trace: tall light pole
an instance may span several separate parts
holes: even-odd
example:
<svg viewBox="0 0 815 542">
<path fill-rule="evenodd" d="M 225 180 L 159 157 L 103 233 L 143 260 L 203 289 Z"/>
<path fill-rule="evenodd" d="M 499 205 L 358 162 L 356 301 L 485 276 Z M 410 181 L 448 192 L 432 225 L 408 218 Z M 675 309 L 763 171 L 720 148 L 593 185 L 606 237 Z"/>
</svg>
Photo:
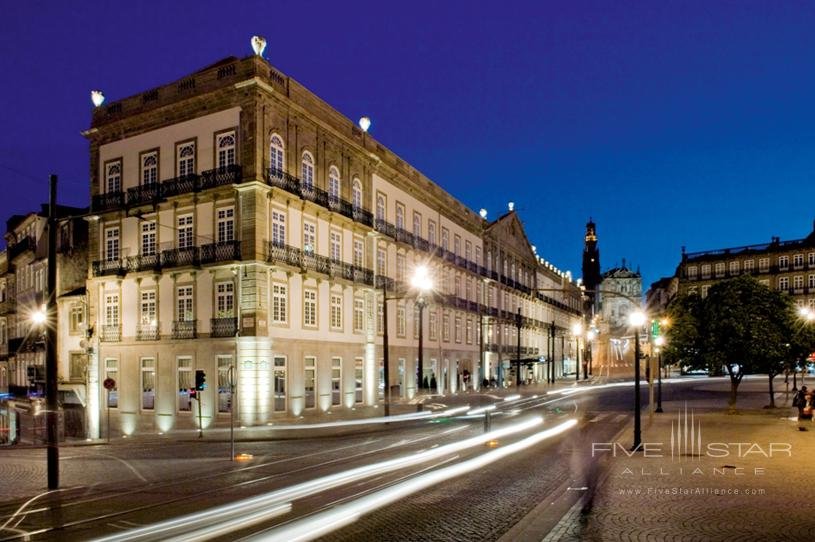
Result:
<svg viewBox="0 0 815 542">
<path fill-rule="evenodd" d="M 654 411 L 658 413 L 663 413 L 662 404 L 662 395 L 661 390 L 662 372 L 661 353 L 662 347 L 665 343 L 665 338 L 661 334 L 655 338 L 654 342 L 657 347 L 658 367 L 658 375 L 657 398 L 657 407 Z"/>
<path fill-rule="evenodd" d="M 521 339 L 522 321 L 521 308 L 520 305 L 517 309 L 516 317 L 517 337 L 516 362 L 517 365 L 516 370 L 516 387 L 519 391 L 521 383 Z"/>
<path fill-rule="evenodd" d="M 47 436 L 47 468 L 48 490 L 55 490 L 59 488 L 58 410 L 57 357 L 57 317 L 56 294 L 56 246 L 57 212 L 56 206 L 57 194 L 57 175 L 50 175 L 50 198 L 48 221 L 47 283 L 45 321 L 46 343 L 45 355 L 46 373 L 46 414 Z"/>
<path fill-rule="evenodd" d="M 576 352 L 575 357 L 575 381 L 579 381 L 580 371 L 580 338 L 583 331 L 583 327 L 581 322 L 575 322 L 572 327 L 572 333 L 575 339 Z"/>
<path fill-rule="evenodd" d="M 634 354 L 635 358 L 634 393 L 635 393 L 634 410 L 634 442 L 632 450 L 637 451 L 641 445 L 641 418 L 640 379 L 640 347 L 639 334 L 646 320 L 646 316 L 643 312 L 638 310 L 630 314 L 629 319 L 630 326 L 634 329 L 635 335 L 635 350 Z"/>
<path fill-rule="evenodd" d="M 424 389 L 423 380 L 424 375 L 423 370 L 423 311 L 426 305 L 425 295 L 433 289 L 433 283 L 426 266 L 419 266 L 414 271 L 411 281 L 412 287 L 417 290 L 418 294 L 416 301 L 419 311 L 418 327 L 419 325 L 418 342 L 417 371 L 417 389 L 420 393 Z"/>
</svg>

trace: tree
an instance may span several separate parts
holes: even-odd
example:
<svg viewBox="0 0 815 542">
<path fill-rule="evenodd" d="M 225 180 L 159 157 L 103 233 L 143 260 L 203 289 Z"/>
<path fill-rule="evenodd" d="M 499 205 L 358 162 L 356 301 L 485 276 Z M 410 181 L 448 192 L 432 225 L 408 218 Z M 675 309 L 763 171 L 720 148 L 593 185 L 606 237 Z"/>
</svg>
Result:
<svg viewBox="0 0 815 542">
<path fill-rule="evenodd" d="M 702 356 L 701 336 L 699 332 L 702 306 L 702 299 L 697 294 L 687 294 L 676 297 L 668 307 L 667 315 L 671 323 L 666 332 L 667 341 L 663 351 L 663 359 L 670 364 L 677 364 L 681 367 L 687 366 L 694 369 L 706 368 Z"/>
<path fill-rule="evenodd" d="M 773 378 L 783 370 L 783 364 L 788 354 L 792 309 L 790 300 L 785 294 L 771 290 L 747 274 L 737 278 L 720 282 L 710 288 L 709 295 L 703 302 L 702 337 L 704 355 L 709 362 L 724 365 L 731 382 L 730 409 L 735 410 L 738 387 L 746 373 L 768 373 L 771 405 L 774 405 L 772 387 Z"/>
</svg>

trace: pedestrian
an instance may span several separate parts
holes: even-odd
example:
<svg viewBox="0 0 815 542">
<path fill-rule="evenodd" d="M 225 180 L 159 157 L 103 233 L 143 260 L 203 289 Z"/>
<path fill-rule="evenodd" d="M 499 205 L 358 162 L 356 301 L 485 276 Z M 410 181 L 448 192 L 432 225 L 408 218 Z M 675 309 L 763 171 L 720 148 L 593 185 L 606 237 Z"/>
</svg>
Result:
<svg viewBox="0 0 815 542">
<path fill-rule="evenodd" d="M 812 421 L 813 415 L 812 393 L 808 390 L 806 386 L 802 386 L 793 399 L 792 405 L 798 409 L 799 430 L 804 431 L 808 430 L 801 424 L 805 420 Z"/>
</svg>

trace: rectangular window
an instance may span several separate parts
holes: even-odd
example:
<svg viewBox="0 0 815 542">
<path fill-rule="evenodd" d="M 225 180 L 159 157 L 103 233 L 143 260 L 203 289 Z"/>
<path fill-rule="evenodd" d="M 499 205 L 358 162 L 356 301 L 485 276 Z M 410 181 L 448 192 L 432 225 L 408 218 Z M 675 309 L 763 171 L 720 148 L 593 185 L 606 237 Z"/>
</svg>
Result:
<svg viewBox="0 0 815 542">
<path fill-rule="evenodd" d="M 316 224 L 309 222 L 303 222 L 303 251 L 307 253 L 312 254 L 316 251 Z"/>
<path fill-rule="evenodd" d="M 72 381 L 85 381 L 86 369 L 85 354 L 81 352 L 71 352 L 69 360 L 69 379 Z"/>
<path fill-rule="evenodd" d="M 711 268 L 710 264 L 703 264 L 701 267 L 701 272 L 702 278 L 710 278 Z"/>
<path fill-rule="evenodd" d="M 354 367 L 355 373 L 355 403 L 363 403 L 363 393 L 364 385 L 363 387 L 364 375 L 364 363 L 363 358 L 356 358 Z"/>
<path fill-rule="evenodd" d="M 376 272 L 378 275 L 387 276 L 387 261 L 385 249 L 379 248 L 377 250 L 377 268 Z"/>
<path fill-rule="evenodd" d="M 277 356 L 273 359 L 274 367 L 274 412 L 285 412 L 286 408 L 286 358 Z"/>
<path fill-rule="evenodd" d="M 354 239 L 354 243 L 353 264 L 356 267 L 364 267 L 364 244 L 362 240 L 358 239 Z"/>
<path fill-rule="evenodd" d="M 232 395 L 233 389 L 230 380 L 230 368 L 232 365 L 232 356 L 226 355 L 217 355 L 218 387 L 218 413 L 225 413 L 230 412 L 232 407 Z M 233 378 L 237 376 L 233 374 Z"/>
<path fill-rule="evenodd" d="M 140 293 L 140 322 L 141 326 L 147 326 L 151 327 L 157 325 L 156 318 L 157 311 L 156 310 L 156 290 L 145 290 Z"/>
<path fill-rule="evenodd" d="M 470 241 L 466 241 L 465 244 L 465 259 L 468 261 L 472 261 L 472 244 Z"/>
<path fill-rule="evenodd" d="M 804 282 L 804 278 L 803 275 L 798 275 L 793 277 L 793 286 L 796 290 L 803 289 Z"/>
<path fill-rule="evenodd" d="M 354 318 L 353 320 L 354 332 L 360 333 L 364 331 L 364 300 L 359 298 L 354 298 Z"/>
<path fill-rule="evenodd" d="M 109 358 L 105 360 L 105 379 L 111 379 L 114 383 L 113 388 L 107 391 L 107 407 L 112 408 L 118 408 L 118 385 L 119 381 L 118 372 L 118 360 L 116 359 Z"/>
<path fill-rule="evenodd" d="M 808 266 L 811 267 L 815 266 L 815 252 L 811 252 L 813 253 L 808 253 Z"/>
<path fill-rule="evenodd" d="M 701 288 L 701 296 L 702 298 L 706 298 L 707 297 L 710 286 L 711 285 L 702 285 Z"/>
<path fill-rule="evenodd" d="M 342 295 L 338 294 L 331 294 L 330 320 L 331 328 L 337 330 L 342 329 Z"/>
<path fill-rule="evenodd" d="M 118 226 L 105 228 L 105 260 L 110 261 L 118 260 L 120 256 L 120 237 L 119 233 L 120 231 Z"/>
<path fill-rule="evenodd" d="M 737 261 L 731 261 L 729 264 L 729 271 L 731 275 L 735 275 L 739 273 L 739 262 Z"/>
<path fill-rule="evenodd" d="M 155 151 L 147 153 L 141 155 L 141 181 L 142 185 L 155 185 L 158 180 L 158 153 Z"/>
<path fill-rule="evenodd" d="M 406 276 L 406 258 L 405 254 L 401 253 L 397 253 L 396 260 L 396 280 L 400 281 L 404 281 Z"/>
<path fill-rule="evenodd" d="M 715 273 L 716 277 L 720 277 L 724 276 L 725 269 L 725 265 L 724 262 L 717 262 L 715 265 Z"/>
<path fill-rule="evenodd" d="M 177 357 L 177 407 L 179 412 L 190 412 L 192 408 L 189 390 L 194 387 L 192 367 L 192 357 Z"/>
<path fill-rule="evenodd" d="M 461 298 L 461 277 L 457 272 L 454 277 L 454 293 L 457 298 Z"/>
<path fill-rule="evenodd" d="M 754 269 L 754 260 L 750 259 L 749 260 L 745 260 L 743 263 L 743 269 L 745 273 L 749 273 L 753 271 Z"/>
<path fill-rule="evenodd" d="M 462 343 L 462 320 L 460 316 L 456 316 L 454 323 L 454 337 L 456 343 Z"/>
<path fill-rule="evenodd" d="M 314 408 L 316 404 L 316 374 L 317 370 L 315 357 L 309 356 L 304 359 L 304 384 L 305 406 L 306 409 Z"/>
<path fill-rule="evenodd" d="M 428 315 L 428 319 L 429 339 L 433 341 L 437 340 L 437 316 L 436 312 L 431 310 Z"/>
<path fill-rule="evenodd" d="M 183 286 L 177 288 L 176 305 L 177 309 L 176 318 L 180 321 L 190 321 L 194 320 L 193 299 L 193 285 Z"/>
<path fill-rule="evenodd" d="M 107 193 L 121 192 L 121 175 L 122 165 L 121 161 L 118 160 L 105 165 L 105 187 Z"/>
<path fill-rule="evenodd" d="M 419 334 L 419 318 L 420 320 L 419 312 L 419 308 L 418 304 L 414 304 L 413 325 L 413 338 L 418 340 Z"/>
<path fill-rule="evenodd" d="M 472 344 L 472 341 L 473 321 L 469 319 L 466 322 L 465 333 L 465 337 L 467 345 L 468 344 Z"/>
<path fill-rule="evenodd" d="M 810 274 L 808 277 L 808 288 L 812 289 L 815 288 L 815 274 Z M 812 293 L 814 292 L 809 292 Z"/>
<path fill-rule="evenodd" d="M 234 240 L 234 207 L 225 207 L 217 210 L 217 243 L 226 243 Z"/>
<path fill-rule="evenodd" d="M 69 332 L 72 334 L 78 334 L 84 331 L 84 307 L 81 305 L 75 305 L 71 307 L 70 311 Z"/>
<path fill-rule="evenodd" d="M 455 235 L 454 238 L 454 254 L 457 256 L 461 256 L 461 238 L 459 235 Z"/>
<path fill-rule="evenodd" d="M 156 254 L 157 246 L 157 224 L 155 220 L 148 221 L 141 222 L 141 254 L 144 256 L 151 256 Z"/>
<path fill-rule="evenodd" d="M 428 241 L 430 245 L 435 246 L 437 245 L 436 226 L 435 222 L 428 220 Z"/>
<path fill-rule="evenodd" d="M 273 299 L 272 302 L 272 322 L 275 324 L 285 324 L 287 321 L 287 286 L 279 283 L 273 283 L 272 290 Z"/>
<path fill-rule="evenodd" d="M 342 358 L 334 357 L 331 361 L 332 371 L 331 375 L 332 395 L 332 406 L 338 406 L 341 404 L 342 394 Z"/>
<path fill-rule="evenodd" d="M 793 265 L 795 269 L 799 269 L 803 268 L 804 260 L 804 255 L 802 254 L 795 254 L 793 257 Z"/>
<path fill-rule="evenodd" d="M 400 302 L 400 303 L 397 309 L 397 336 L 402 337 L 406 337 L 406 313 L 405 309 L 404 302 Z"/>
<path fill-rule="evenodd" d="M 177 245 L 179 249 L 191 248 L 194 244 L 193 235 L 193 214 L 185 214 L 177 217 Z"/>
<path fill-rule="evenodd" d="M 441 245 L 444 250 L 449 250 L 449 232 L 447 228 L 442 227 L 441 232 Z"/>
<path fill-rule="evenodd" d="M 230 318 L 234 317 L 234 283 L 230 281 L 216 283 L 216 318 Z"/>
<path fill-rule="evenodd" d="M 105 294 L 105 316 L 104 325 L 110 327 L 119 327 L 119 298 L 118 294 Z"/>
<path fill-rule="evenodd" d="M 785 290 L 789 289 L 789 277 L 780 277 L 778 280 L 778 289 L 781 290 Z"/>
<path fill-rule="evenodd" d="M 418 212 L 413 212 L 413 235 L 420 238 L 422 235 L 422 227 L 421 216 Z"/>
<path fill-rule="evenodd" d="M 475 248 L 475 262 L 478 266 L 482 265 L 481 256 L 481 247 L 477 246 Z"/>
<path fill-rule="evenodd" d="M 450 318 L 449 314 L 444 313 L 443 316 L 442 333 L 442 337 L 444 342 L 450 342 Z"/>
<path fill-rule="evenodd" d="M 334 231 L 330 232 L 330 257 L 332 261 L 338 262 L 342 261 L 341 252 L 341 233 Z"/>
<path fill-rule="evenodd" d="M 153 410 L 155 405 L 156 375 L 156 369 L 155 358 L 141 358 L 141 385 L 142 391 L 141 408 L 144 410 Z"/>
<path fill-rule="evenodd" d="M 787 256 L 779 256 L 778 259 L 778 265 L 779 269 L 784 270 L 786 270 L 789 266 L 789 257 Z"/>
<path fill-rule="evenodd" d="M 395 208 L 396 214 L 395 216 L 396 222 L 395 226 L 403 231 L 405 228 L 405 210 L 404 205 L 397 203 Z"/>
<path fill-rule="evenodd" d="M 303 292 L 304 297 L 303 316 L 303 326 L 316 327 L 317 323 L 317 292 L 314 290 L 308 289 Z"/>
<path fill-rule="evenodd" d="M 220 168 L 224 168 L 233 165 L 235 162 L 236 148 L 236 137 L 234 131 L 224 133 L 216 135 L 217 167 Z"/>
<path fill-rule="evenodd" d="M 286 243 L 286 216 L 285 212 L 274 209 L 272 211 L 272 241 L 275 246 L 284 246 Z"/>
<path fill-rule="evenodd" d="M 195 142 L 192 141 L 176 145 L 177 173 L 178 177 L 184 177 L 189 175 L 193 175 L 196 173 L 195 162 Z"/>
<path fill-rule="evenodd" d="M 383 302 L 377 302 L 377 333 L 382 335 L 384 327 L 384 321 Z"/>
<path fill-rule="evenodd" d="M 760 272 L 767 272 L 769 269 L 769 258 L 760 258 L 758 262 Z"/>
</svg>

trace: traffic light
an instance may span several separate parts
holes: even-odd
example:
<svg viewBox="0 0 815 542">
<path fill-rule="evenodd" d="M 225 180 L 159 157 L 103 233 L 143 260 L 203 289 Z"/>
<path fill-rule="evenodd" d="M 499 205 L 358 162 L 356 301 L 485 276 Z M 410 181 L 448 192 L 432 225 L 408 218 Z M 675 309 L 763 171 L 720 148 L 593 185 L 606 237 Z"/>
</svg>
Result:
<svg viewBox="0 0 815 542">
<path fill-rule="evenodd" d="M 206 387 L 206 378 L 204 370 L 196 370 L 195 379 L 195 389 L 202 392 Z"/>
<path fill-rule="evenodd" d="M 197 391 L 194 389 L 190 389 L 189 392 L 189 398 L 192 400 L 194 400 L 198 398 L 197 395 Z"/>
</svg>

